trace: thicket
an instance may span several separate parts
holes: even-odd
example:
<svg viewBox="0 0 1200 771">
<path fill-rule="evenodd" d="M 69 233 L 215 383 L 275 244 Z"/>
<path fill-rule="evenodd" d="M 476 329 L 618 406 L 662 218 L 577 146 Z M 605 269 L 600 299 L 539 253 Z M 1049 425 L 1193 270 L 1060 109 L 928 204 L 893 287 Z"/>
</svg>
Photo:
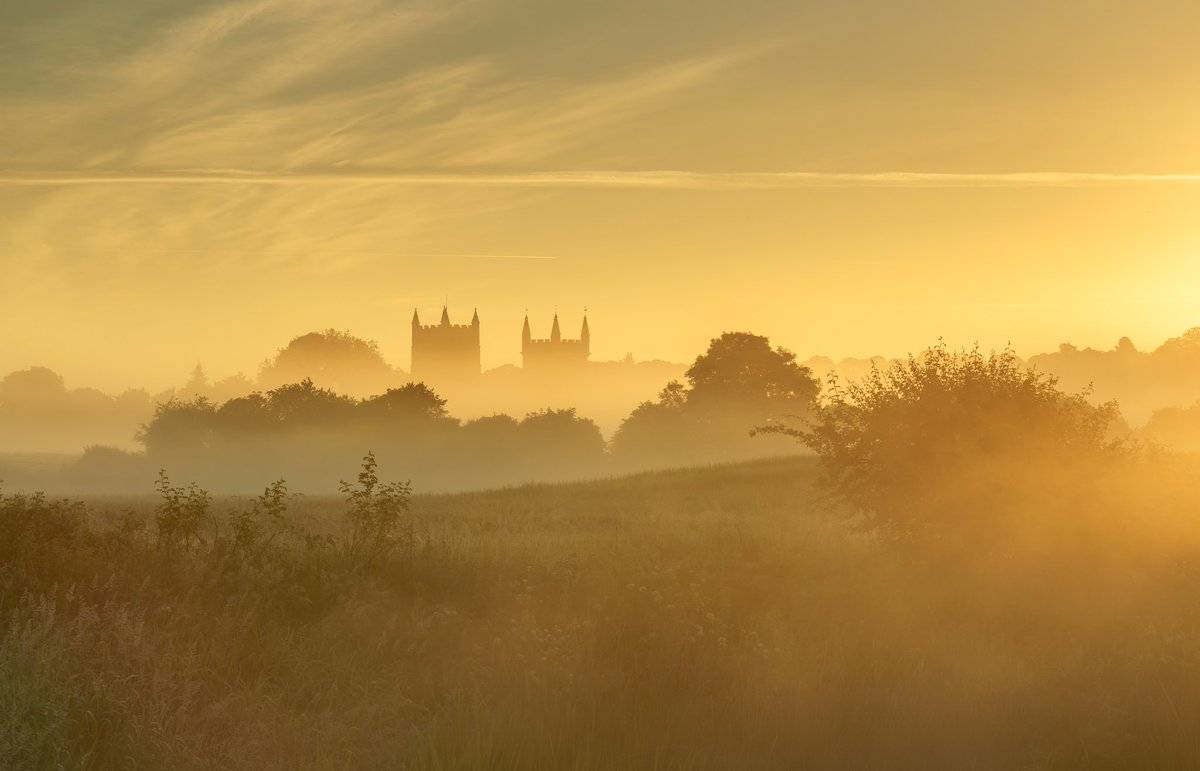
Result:
<svg viewBox="0 0 1200 771">
<path fill-rule="evenodd" d="M 1124 427 L 1116 402 L 1091 404 L 1087 392 L 1071 394 L 1061 390 L 1055 378 L 1025 366 L 1010 349 L 985 355 L 978 349 L 953 351 L 941 344 L 885 368 L 873 367 L 868 377 L 852 383 L 831 379 L 819 406 L 803 424 L 776 424 L 759 428 L 759 432 L 791 435 L 818 456 L 821 472 L 819 483 L 833 497 L 871 515 L 877 523 L 901 533 L 987 530 L 987 518 L 998 511 L 1039 508 L 1026 498 L 1034 489 L 1052 494 L 1056 488 L 1081 476 L 1115 474 L 1139 453 Z"/>
</svg>

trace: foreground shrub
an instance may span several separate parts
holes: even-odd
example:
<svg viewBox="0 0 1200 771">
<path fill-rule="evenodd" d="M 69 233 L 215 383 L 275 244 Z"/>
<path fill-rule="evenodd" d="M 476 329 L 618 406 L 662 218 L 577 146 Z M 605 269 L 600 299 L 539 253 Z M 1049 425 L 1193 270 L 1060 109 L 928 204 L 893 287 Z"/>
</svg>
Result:
<svg viewBox="0 0 1200 771">
<path fill-rule="evenodd" d="M 0 492 L 0 604 L 9 605 L 24 593 L 44 590 L 58 583 L 69 583 L 75 579 L 78 553 L 84 549 L 89 536 L 84 521 L 84 510 L 80 503 L 61 500 L 50 500 L 40 493 L 31 495 L 19 494 L 5 495 Z"/>
<path fill-rule="evenodd" d="M 762 431 L 792 435 L 820 456 L 821 484 L 836 497 L 905 530 L 930 525 L 928 518 L 953 509 L 960 515 L 985 512 L 1007 493 L 1030 489 L 1023 478 L 1033 473 L 1047 482 L 1040 488 L 1052 491 L 1054 478 L 1074 469 L 1095 468 L 1125 455 L 1126 446 L 1112 435 L 1120 416 L 1115 402 L 1092 406 L 1083 394 L 1066 394 L 1058 388 L 1056 379 L 1024 367 L 1011 350 L 984 356 L 978 349 L 953 353 L 942 344 L 883 370 L 875 368 L 863 382 L 832 382 L 820 409 L 805 427 L 771 425 Z"/>
<path fill-rule="evenodd" d="M 209 511 L 211 500 L 209 493 L 193 483 L 185 487 L 173 487 L 165 470 L 161 470 L 155 485 L 161 499 L 155 509 L 155 518 L 158 546 L 168 551 L 186 551 L 206 541 L 201 531 L 202 526 L 213 521 Z"/>
<path fill-rule="evenodd" d="M 357 478 L 357 485 L 342 481 L 339 486 L 347 502 L 346 519 L 349 529 L 344 550 L 352 562 L 363 567 L 378 565 L 400 541 L 412 541 L 412 522 L 401 520 L 409 507 L 412 486 L 407 482 L 380 483 L 377 471 L 378 466 L 373 452 L 363 458 L 362 468 Z"/>
</svg>

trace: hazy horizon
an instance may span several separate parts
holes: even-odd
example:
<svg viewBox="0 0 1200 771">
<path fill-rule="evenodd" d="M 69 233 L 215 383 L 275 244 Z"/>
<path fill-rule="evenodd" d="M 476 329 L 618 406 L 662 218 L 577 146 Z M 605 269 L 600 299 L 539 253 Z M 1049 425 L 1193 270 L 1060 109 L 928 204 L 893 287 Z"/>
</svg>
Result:
<svg viewBox="0 0 1200 771">
<path fill-rule="evenodd" d="M 90 370 L 78 360 L 54 360 L 51 356 L 34 354 L 26 360 L 0 361 L 0 375 L 43 366 L 62 376 L 69 388 L 94 388 L 114 395 L 133 388 L 155 393 L 179 387 L 198 364 L 213 381 L 241 374 L 254 381 L 263 363 L 271 358 L 290 341 L 304 334 L 337 328 L 327 325 L 293 333 L 263 349 L 261 354 L 221 367 L 221 356 L 182 361 L 181 368 L 168 370 L 157 362 L 142 362 L 126 371 L 105 376 Z M 897 359 L 919 352 L 942 339 L 955 349 L 978 348 L 997 351 L 1010 348 L 1023 358 L 1053 353 L 1065 342 L 1081 349 L 1112 350 L 1121 338 L 1130 337 L 1139 351 L 1149 352 L 1192 327 L 1169 330 L 1159 339 L 1138 339 L 1118 331 L 1108 339 L 1086 340 L 1061 338 L 1041 349 L 1022 349 L 1009 336 L 989 345 L 977 338 L 956 341 L 953 335 L 937 335 L 922 342 L 898 346 L 895 350 L 855 351 L 834 354 L 824 350 L 797 350 L 766 330 L 743 330 L 767 335 L 774 344 L 793 351 L 801 362 L 824 358 L 839 362 L 846 360 Z M 481 338 L 483 373 L 509 366 L 521 367 L 518 327 L 515 344 L 498 342 L 501 332 L 491 332 L 485 316 Z M 678 357 L 644 356 L 631 346 L 596 343 L 594 333 L 593 348 L 600 350 L 590 358 L 594 362 L 620 362 L 630 353 L 636 362 L 661 362 L 687 367 L 709 340 L 721 333 L 714 332 L 689 354 L 681 353 Z M 356 329 L 340 329 L 363 339 L 378 343 L 384 361 L 411 375 L 410 332 L 406 323 L 392 338 L 359 333 Z M 578 336 L 568 314 L 559 313 L 565 336 Z M 543 326 L 531 318 L 535 336 L 547 336 L 554 309 Z M 422 320 L 435 321 L 441 310 L 440 305 L 421 311 Z M 589 308 L 588 315 L 595 330 L 597 314 Z M 514 353 L 495 353 L 509 347 Z M 460 318 L 452 313 L 453 323 L 460 323 Z M 211 349 L 219 355 L 220 348 L 214 344 Z M 469 309 L 461 320 L 469 319 Z M 816 372 L 819 378 L 826 373 Z"/>
</svg>

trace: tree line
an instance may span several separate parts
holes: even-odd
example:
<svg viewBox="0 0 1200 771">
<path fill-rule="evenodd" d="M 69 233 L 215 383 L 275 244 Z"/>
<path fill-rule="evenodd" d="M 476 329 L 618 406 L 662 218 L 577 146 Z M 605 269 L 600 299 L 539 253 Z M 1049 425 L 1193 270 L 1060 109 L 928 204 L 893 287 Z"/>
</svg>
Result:
<svg viewBox="0 0 1200 771">
<path fill-rule="evenodd" d="M 761 425 L 805 415 L 811 410 L 821 387 L 810 371 L 797 363 L 795 355 L 758 335 L 737 332 L 720 335 L 688 369 L 683 380 L 666 383 L 657 399 L 639 404 L 607 443 L 596 423 L 573 409 L 542 409 L 519 416 L 496 414 L 464 421 L 452 416 L 446 399 L 425 383 L 412 382 L 362 399 L 319 386 L 310 377 L 218 403 L 203 396 L 162 401 L 136 435 L 145 452 L 131 453 L 105 446 L 90 447 L 69 470 L 73 485 L 82 488 L 142 489 L 146 476 L 163 467 L 215 490 L 253 490 L 265 478 L 287 477 L 305 489 L 324 490 L 351 471 L 353 462 L 369 450 L 390 468 L 402 469 L 424 490 L 448 490 L 587 477 L 640 469 L 712 463 L 795 452 L 795 445 L 775 437 L 753 437 L 752 432 Z"/>
</svg>

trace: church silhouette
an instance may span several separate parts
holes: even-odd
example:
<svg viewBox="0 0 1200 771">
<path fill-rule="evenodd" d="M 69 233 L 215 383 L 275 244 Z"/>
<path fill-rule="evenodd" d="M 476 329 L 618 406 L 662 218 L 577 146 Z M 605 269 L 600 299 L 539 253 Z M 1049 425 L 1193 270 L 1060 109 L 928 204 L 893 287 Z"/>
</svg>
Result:
<svg viewBox="0 0 1200 771">
<path fill-rule="evenodd" d="M 477 308 L 469 325 L 452 324 L 447 306 L 443 306 L 440 322 L 435 325 L 421 325 L 418 311 L 414 309 L 412 320 L 412 376 L 434 382 L 461 381 L 476 377 L 481 373 L 480 337 L 481 323 Z M 522 332 L 522 369 L 532 373 L 568 373 L 582 369 L 588 361 L 590 354 L 590 329 L 585 312 L 578 340 L 563 338 L 557 312 L 555 313 L 549 338 L 533 338 L 528 315 L 525 316 Z"/>
</svg>

